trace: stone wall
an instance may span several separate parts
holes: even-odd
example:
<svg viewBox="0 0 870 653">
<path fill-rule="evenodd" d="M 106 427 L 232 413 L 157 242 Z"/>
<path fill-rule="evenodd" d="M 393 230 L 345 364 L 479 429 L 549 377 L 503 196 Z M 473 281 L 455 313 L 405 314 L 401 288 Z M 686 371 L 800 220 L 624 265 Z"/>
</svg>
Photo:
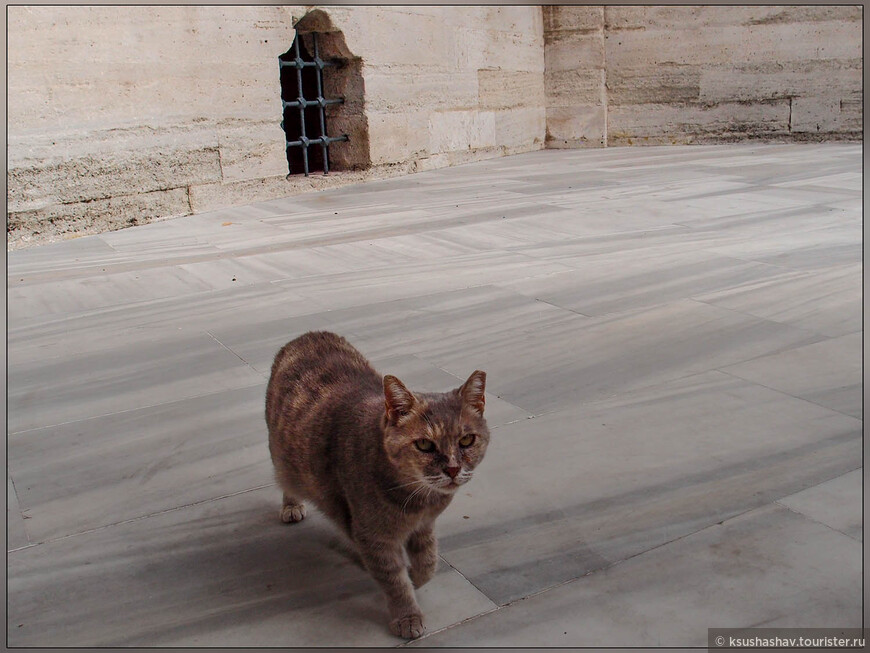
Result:
<svg viewBox="0 0 870 653">
<path fill-rule="evenodd" d="M 8 11 L 8 140 L 7 243 L 19 246 L 293 194 L 309 190 L 542 148 L 729 141 L 746 138 L 807 139 L 860 139 L 862 127 L 862 8 L 853 6 L 759 7 L 511 6 L 9 6 Z M 324 32 L 323 47 L 348 65 L 326 85 L 349 100 L 331 112 L 330 134 L 348 133 L 351 142 L 334 145 L 335 174 L 287 177 L 277 57 L 290 46 L 298 30 Z"/>
<path fill-rule="evenodd" d="M 70 233 L 89 233 L 196 211 L 205 196 L 223 185 L 278 176 L 286 167 L 282 141 L 277 57 L 293 39 L 289 10 L 281 7 L 264 7 L 21 6 L 8 8 L 8 232 L 11 239 L 37 236 L 37 241 Z"/>
<path fill-rule="evenodd" d="M 371 178 L 541 148 L 544 140 L 543 29 L 540 7 L 384 7 L 216 6 L 17 6 L 8 10 L 8 240 L 13 246 L 90 233 Z M 338 127 L 350 131 L 353 160 L 369 170 L 287 179 L 277 57 L 291 46 L 299 19 L 313 16 L 331 30 L 362 77 L 356 120 Z"/>
<path fill-rule="evenodd" d="M 545 133 L 543 27 L 540 7 L 462 7 L 405 6 L 399 7 L 332 7 L 327 11 L 342 31 L 349 47 L 363 58 L 371 160 L 374 165 L 416 160 L 420 169 L 445 166 L 488 157 L 542 148 Z"/>
<path fill-rule="evenodd" d="M 552 6 L 544 7 L 548 147 L 725 142 L 750 138 L 806 140 L 862 138 L 862 8 L 857 6 L 714 6 L 646 7 L 624 6 L 588 7 Z"/>
</svg>

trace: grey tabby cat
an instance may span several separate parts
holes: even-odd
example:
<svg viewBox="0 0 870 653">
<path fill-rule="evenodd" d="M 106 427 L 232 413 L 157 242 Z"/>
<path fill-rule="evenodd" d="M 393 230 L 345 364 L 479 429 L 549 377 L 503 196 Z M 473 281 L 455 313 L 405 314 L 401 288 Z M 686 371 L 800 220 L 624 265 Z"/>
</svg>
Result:
<svg viewBox="0 0 870 653">
<path fill-rule="evenodd" d="M 278 484 L 283 491 L 282 522 L 295 523 L 305 518 L 304 500 L 313 501 L 355 544 L 365 566 L 386 594 L 390 617 L 389 629 L 399 637 L 410 639 L 422 636 L 425 624 L 413 590 L 432 578 L 438 563 L 437 545 L 433 530 L 434 519 L 449 505 L 456 490 L 469 481 L 485 453 L 490 437 L 484 415 L 486 373 L 476 370 L 460 388 L 444 393 L 411 393 L 396 376 L 380 376 L 360 353 L 340 336 L 326 332 L 309 332 L 286 344 L 275 357 L 266 396 L 266 419 L 269 430 L 269 446 Z"/>
</svg>

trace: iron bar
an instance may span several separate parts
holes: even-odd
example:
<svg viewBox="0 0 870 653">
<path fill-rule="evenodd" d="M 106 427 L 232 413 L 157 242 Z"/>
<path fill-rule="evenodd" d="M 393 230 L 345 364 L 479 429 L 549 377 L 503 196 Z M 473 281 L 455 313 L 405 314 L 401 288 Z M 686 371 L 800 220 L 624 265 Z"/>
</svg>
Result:
<svg viewBox="0 0 870 653">
<path fill-rule="evenodd" d="M 300 141 L 303 146 L 303 157 L 304 175 L 309 176 L 308 148 L 305 121 L 305 117 L 304 113 L 305 105 L 302 78 L 303 63 L 301 57 L 299 35 L 294 40 L 296 59 L 297 64 L 296 69 L 298 88 L 298 105 L 300 113 L 300 126 L 301 132 Z"/>
<path fill-rule="evenodd" d="M 325 110 L 323 94 L 323 89 L 322 66 L 318 66 L 316 71 L 318 108 L 321 132 L 322 136 L 326 134 L 325 116 L 324 114 Z M 322 139 L 321 140 L 323 165 L 324 171 L 324 175 L 328 174 L 329 169 L 328 160 L 328 142 Z M 317 34 L 313 34 L 314 53 L 315 57 L 314 61 L 317 63 L 321 62 L 319 54 Z"/>
</svg>

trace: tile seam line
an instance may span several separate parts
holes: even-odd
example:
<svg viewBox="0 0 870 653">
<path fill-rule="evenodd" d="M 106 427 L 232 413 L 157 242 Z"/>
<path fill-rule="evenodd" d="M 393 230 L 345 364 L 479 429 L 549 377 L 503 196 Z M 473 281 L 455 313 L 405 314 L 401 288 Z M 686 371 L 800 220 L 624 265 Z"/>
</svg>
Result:
<svg viewBox="0 0 870 653">
<path fill-rule="evenodd" d="M 21 507 L 18 492 L 15 486 L 15 482 L 13 477 L 11 468 L 7 459 L 7 471 L 9 483 L 12 487 L 12 491 L 15 497 L 15 501 L 18 508 L 17 512 L 22 520 L 22 526 L 27 544 L 23 547 L 17 547 L 16 549 L 28 548 L 34 544 L 32 541 L 26 525 L 26 520 L 23 513 L 25 512 Z M 7 543 L 8 541 L 8 523 L 7 525 Z"/>
<path fill-rule="evenodd" d="M 537 415 L 511 402 L 494 392 L 492 394 L 498 399 L 521 411 L 526 412 L 525 416 L 509 422 L 491 427 L 491 431 L 507 425 L 533 418 Z M 414 354 L 414 356 L 453 377 L 456 378 L 459 383 L 463 383 L 464 380 L 441 366 L 419 354 Z M 449 561 L 444 560 L 449 564 Z"/>
<path fill-rule="evenodd" d="M 837 409 L 832 408 L 799 396 L 792 394 L 781 389 L 774 388 L 762 383 L 745 378 L 717 367 L 714 371 L 724 374 L 732 378 L 754 385 L 764 388 L 771 391 L 815 406 L 838 415 L 856 420 L 863 424 L 864 419 L 849 414 Z M 744 364 L 737 362 L 734 366 Z M 843 387 L 834 389 L 841 389 Z"/>
<path fill-rule="evenodd" d="M 501 610 L 506 606 L 502 606 L 496 605 L 495 608 L 479 613 L 463 619 L 457 622 L 429 632 L 424 632 L 423 636 L 415 640 L 412 640 L 398 645 L 394 648 L 410 648 L 416 642 L 422 642 L 430 637 L 438 634 L 461 626 L 467 623 L 486 616 Z M 449 647 L 452 648 L 459 648 L 457 647 Z"/>
<path fill-rule="evenodd" d="M 175 301 L 188 298 L 201 298 L 211 294 L 227 292 L 231 288 L 207 288 L 209 289 L 194 290 L 166 296 L 92 308 L 72 313 L 55 313 L 31 316 L 24 318 L 33 322 L 39 321 L 40 327 L 55 326 L 74 321 L 109 315 L 111 317 L 115 317 L 117 313 L 122 313 L 129 310 L 135 310 L 149 306 L 162 308 L 161 304 L 170 304 Z M 236 287 L 252 288 L 256 287 L 267 288 L 272 284 L 291 282 L 297 279 L 305 279 L 310 278 L 311 274 L 300 277 L 289 277 L 258 282 Z M 9 332 L 25 331 L 33 327 L 32 323 L 12 327 Z M 144 324 L 139 326 L 148 327 L 152 324 Z"/>
<path fill-rule="evenodd" d="M 726 311 L 754 319 L 763 322 L 777 325 L 778 326 L 796 330 L 820 338 L 819 342 L 831 340 L 844 336 L 829 336 L 819 332 L 803 327 L 763 317 L 749 313 L 701 299 L 697 296 L 690 296 L 677 301 L 686 301 L 707 306 L 714 309 Z M 746 362 L 767 356 L 772 354 L 763 354 L 761 355 L 741 362 Z M 808 346 L 814 342 L 808 344 L 799 346 Z"/>
<path fill-rule="evenodd" d="M 242 386 L 220 390 L 213 392 L 189 396 L 174 400 L 141 406 L 113 412 L 90 416 L 58 423 L 52 424 L 16 431 L 9 432 L 7 437 L 17 436 L 37 431 L 89 421 L 106 417 L 115 416 L 158 407 L 171 405 L 202 398 L 217 395 L 226 392 L 240 391 L 259 386 L 261 382 Z M 259 371 L 257 374 L 262 375 Z"/>
<path fill-rule="evenodd" d="M 425 632 L 423 636 L 417 639 L 397 645 L 395 648 L 407 648 L 415 641 L 422 641 L 428 637 L 461 625 L 465 623 L 498 611 L 504 607 L 498 604 L 482 590 L 478 587 L 464 574 L 455 566 L 448 561 L 444 556 L 439 554 L 439 559 L 442 560 L 472 587 L 493 604 L 494 607 L 456 622 L 437 629 L 431 632 Z"/>
<path fill-rule="evenodd" d="M 53 313 L 26 317 L 25 320 L 40 320 L 43 324 L 56 325 L 73 320 L 84 319 L 107 313 L 111 313 L 171 302 L 184 298 L 202 297 L 212 294 L 225 292 L 229 288 L 205 288 L 162 297 L 141 300 L 86 309 L 72 314 L 62 313 Z M 303 285 L 308 282 L 325 278 L 354 274 L 356 271 L 323 274 L 312 272 L 255 282 L 242 287 L 258 287 L 267 288 L 271 286 L 292 288 L 293 284 Z M 506 250 L 497 249 L 469 254 L 460 254 L 458 258 L 494 257 Z M 552 274 L 557 274 L 574 270 L 564 264 L 556 262 L 557 265 L 563 265 L 567 269 L 554 273 L 545 273 L 509 280 L 510 283 Z M 172 263 L 149 266 L 156 269 L 160 267 L 175 267 L 183 270 L 185 265 L 194 264 L 201 261 L 186 261 L 178 263 Z M 536 262 L 546 259 L 538 259 L 516 251 L 516 254 Z M 11 331 L 26 331 L 28 325 L 13 327 Z M 220 259 L 237 260 L 232 254 L 228 254 Z M 374 267 L 366 271 L 377 271 L 382 268 Z M 135 272 L 141 268 L 137 267 L 126 272 Z M 495 285 L 491 283 L 478 285 Z M 65 277 L 62 281 L 70 280 Z"/>
<path fill-rule="evenodd" d="M 487 612 L 472 616 L 458 623 L 446 627 L 433 632 L 432 635 L 457 627 L 469 622 L 474 621 L 487 615 L 576 582 L 588 577 L 605 572 L 636 558 L 661 548 L 716 527 L 720 527 L 733 520 L 770 506 L 775 506 L 791 512 L 795 512 L 779 503 L 778 499 L 767 503 L 741 511 L 720 521 L 700 528 L 639 552 L 620 560 L 614 561 L 607 565 L 590 571 L 580 576 L 566 580 L 518 598 Z M 801 513 L 795 513 L 802 517 L 814 522 Z M 855 540 L 842 532 L 841 534 Z M 431 635 L 426 634 L 422 640 Z M 408 645 L 403 643 L 402 647 Z M 831 530 L 837 531 L 828 527 Z"/>
<path fill-rule="evenodd" d="M 217 337 L 208 330 L 204 332 L 209 336 L 218 344 L 226 350 L 231 353 L 235 356 L 241 361 L 250 369 L 259 375 L 264 377 L 264 373 L 260 371 L 255 368 L 239 354 L 219 340 Z"/>
<path fill-rule="evenodd" d="M 779 264 L 760 260 L 746 256 L 739 256 L 732 254 L 727 254 L 717 251 L 717 247 L 714 243 L 714 247 L 701 247 L 702 250 L 714 255 L 740 262 L 774 268 L 778 270 L 793 273 L 794 277 L 785 279 L 785 281 L 802 280 L 808 277 L 816 277 L 818 271 L 823 270 L 826 272 L 859 265 L 862 262 L 856 261 L 835 264 L 825 268 L 802 268 Z M 781 278 L 768 280 L 772 283 L 782 280 Z M 723 246 L 727 246 L 726 242 Z"/>
<path fill-rule="evenodd" d="M 847 537 L 863 546 L 863 541 L 808 515 L 780 502 L 788 497 L 783 497 L 773 502 L 777 505 L 800 517 L 809 521 L 820 525 L 831 531 Z M 863 468 L 860 466 L 846 473 L 852 473 Z M 829 480 L 835 480 L 847 474 L 844 474 Z M 820 483 L 805 489 L 811 489 L 817 487 Z"/>
<path fill-rule="evenodd" d="M 205 499 L 143 515 L 99 526 L 79 532 L 62 535 L 37 542 L 21 547 L 7 551 L 8 554 L 46 544 L 50 544 L 67 539 L 89 534 L 116 526 L 128 524 L 174 512 L 188 508 L 219 501 L 266 488 L 274 486 L 274 482 L 214 497 Z"/>
<path fill-rule="evenodd" d="M 62 269 L 66 274 L 64 280 L 85 278 L 95 275 L 97 268 L 112 267 L 117 269 L 107 271 L 108 274 L 137 271 L 204 262 L 210 262 L 227 259 L 235 259 L 302 249 L 367 241 L 407 235 L 414 235 L 441 230 L 427 223 L 397 229 L 382 227 L 356 231 L 342 235 L 341 232 L 299 240 L 292 239 L 273 244 L 251 245 L 237 249 L 227 249 L 184 256 L 180 255 L 167 262 L 165 258 L 148 258 L 114 263 L 94 264 Z M 23 273 L 28 285 L 53 281 L 52 276 L 58 274 L 57 270 L 28 273 Z M 494 222 L 496 218 L 473 220 L 454 226 L 471 226 L 485 222 Z"/>
</svg>

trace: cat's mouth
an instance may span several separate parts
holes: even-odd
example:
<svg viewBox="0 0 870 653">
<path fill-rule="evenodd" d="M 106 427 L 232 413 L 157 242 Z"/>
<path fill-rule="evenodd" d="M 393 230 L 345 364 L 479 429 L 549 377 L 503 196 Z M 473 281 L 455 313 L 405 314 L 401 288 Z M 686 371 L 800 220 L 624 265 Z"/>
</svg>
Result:
<svg viewBox="0 0 870 653">
<path fill-rule="evenodd" d="M 459 484 L 453 481 L 450 481 L 440 485 L 434 487 L 435 490 L 443 494 L 452 494 L 459 488 Z"/>
<path fill-rule="evenodd" d="M 436 489 L 449 494 L 454 492 L 469 479 L 460 475 L 455 478 L 446 478 L 442 480 L 436 485 Z"/>
</svg>

